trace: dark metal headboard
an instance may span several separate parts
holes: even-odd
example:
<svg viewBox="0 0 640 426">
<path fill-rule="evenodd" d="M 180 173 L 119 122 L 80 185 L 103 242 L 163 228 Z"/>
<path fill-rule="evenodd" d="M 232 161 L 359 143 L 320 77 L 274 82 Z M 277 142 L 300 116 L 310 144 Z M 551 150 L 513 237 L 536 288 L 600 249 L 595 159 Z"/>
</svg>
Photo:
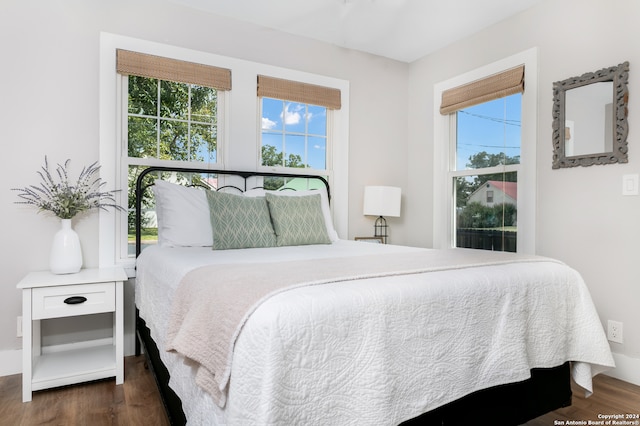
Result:
<svg viewBox="0 0 640 426">
<path fill-rule="evenodd" d="M 135 234 L 136 256 L 137 258 L 141 251 L 142 198 L 144 193 L 151 185 L 144 185 L 144 179 L 148 174 L 158 172 L 172 172 L 190 174 L 208 174 L 220 176 L 233 176 L 242 178 L 243 188 L 233 187 L 243 192 L 253 188 L 247 188 L 247 180 L 251 178 L 260 177 L 291 178 L 298 178 L 319 180 L 325 186 L 329 200 L 331 197 L 329 183 L 324 177 L 315 175 L 279 173 L 251 171 L 240 171 L 209 169 L 199 169 L 155 166 L 144 169 L 139 175 L 136 181 L 135 194 L 136 198 L 135 203 Z M 218 190 L 228 187 L 224 186 L 214 189 Z"/>
</svg>

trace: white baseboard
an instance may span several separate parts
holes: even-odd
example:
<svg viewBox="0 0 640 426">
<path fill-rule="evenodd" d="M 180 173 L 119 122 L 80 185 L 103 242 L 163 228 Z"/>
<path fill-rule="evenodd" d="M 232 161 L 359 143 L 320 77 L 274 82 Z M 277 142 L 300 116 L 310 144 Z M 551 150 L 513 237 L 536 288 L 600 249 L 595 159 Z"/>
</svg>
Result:
<svg viewBox="0 0 640 426">
<path fill-rule="evenodd" d="M 640 358 L 634 358 L 621 354 L 613 353 L 613 357 L 617 368 L 604 372 L 603 374 L 640 386 Z"/>
<path fill-rule="evenodd" d="M 5 376 L 17 374 L 22 374 L 22 349 L 17 350 L 10 350 L 0 351 L 0 376 Z"/>
</svg>

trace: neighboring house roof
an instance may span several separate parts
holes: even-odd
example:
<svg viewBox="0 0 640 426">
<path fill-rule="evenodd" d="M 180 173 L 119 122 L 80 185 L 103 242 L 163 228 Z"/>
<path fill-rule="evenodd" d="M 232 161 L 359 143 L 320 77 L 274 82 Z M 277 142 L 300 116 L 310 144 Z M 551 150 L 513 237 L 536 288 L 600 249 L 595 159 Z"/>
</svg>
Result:
<svg viewBox="0 0 640 426">
<path fill-rule="evenodd" d="M 513 199 L 517 201 L 517 182 L 492 181 L 487 181 L 487 183 L 500 190 Z"/>
</svg>

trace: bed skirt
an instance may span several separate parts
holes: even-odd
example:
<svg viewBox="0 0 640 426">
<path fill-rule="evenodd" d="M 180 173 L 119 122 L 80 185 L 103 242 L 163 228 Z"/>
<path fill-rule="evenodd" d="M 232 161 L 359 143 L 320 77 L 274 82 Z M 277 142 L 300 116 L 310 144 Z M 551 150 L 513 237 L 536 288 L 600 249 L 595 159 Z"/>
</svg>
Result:
<svg viewBox="0 0 640 426">
<path fill-rule="evenodd" d="M 532 369 L 531 378 L 525 381 L 491 388 L 476 392 L 439 408 L 402 423 L 403 426 L 427 426 L 485 424 L 500 426 L 519 425 L 553 410 L 571 405 L 570 365 L 568 362 L 560 366 L 546 369 Z M 186 425 L 186 419 L 180 399 L 169 386 L 169 373 L 160 358 L 158 348 L 152 338 L 144 320 L 137 315 L 137 335 L 142 343 L 147 361 L 156 381 L 170 423 L 177 426 Z M 139 355 L 138 348 L 135 355 Z"/>
<path fill-rule="evenodd" d="M 136 346 L 136 356 L 140 356 L 140 347 L 139 343 L 141 342 L 147 359 L 147 364 L 153 375 L 160 393 L 165 410 L 171 425 L 181 426 L 186 424 L 186 418 L 182 408 L 181 400 L 169 385 L 169 381 L 170 377 L 169 372 L 161 360 L 158 348 L 155 342 L 152 338 L 144 320 L 139 316 L 136 308 L 136 333 L 137 337 Z"/>
<path fill-rule="evenodd" d="M 571 405 L 572 394 L 570 382 L 570 363 L 568 362 L 560 366 L 546 369 L 531 369 L 531 378 L 526 381 L 494 387 L 473 393 L 467 396 L 401 424 L 404 426 L 430 425 L 460 425 L 489 424 L 497 426 L 519 425 L 559 408 L 566 407 Z"/>
</svg>

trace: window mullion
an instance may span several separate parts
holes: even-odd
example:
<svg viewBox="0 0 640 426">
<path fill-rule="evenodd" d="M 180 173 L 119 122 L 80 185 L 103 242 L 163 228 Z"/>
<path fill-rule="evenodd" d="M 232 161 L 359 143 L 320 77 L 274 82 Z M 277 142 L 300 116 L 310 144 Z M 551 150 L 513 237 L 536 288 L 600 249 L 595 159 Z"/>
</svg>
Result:
<svg viewBox="0 0 640 426">
<path fill-rule="evenodd" d="M 448 115 L 449 119 L 449 153 L 448 158 L 449 162 L 448 167 L 449 171 L 457 171 L 457 114 L 453 113 Z"/>
<path fill-rule="evenodd" d="M 282 167 L 286 167 L 286 151 L 287 153 L 286 144 L 286 101 L 283 100 L 282 103 L 282 161 L 281 165 Z"/>
<path fill-rule="evenodd" d="M 308 149 L 309 141 L 308 115 L 308 104 L 305 104 L 305 112 L 303 117 L 305 125 L 304 128 L 305 128 L 304 135 L 304 154 L 303 163 L 305 164 L 309 164 L 309 153 Z"/>
<path fill-rule="evenodd" d="M 326 132 L 324 136 L 325 142 L 325 166 L 327 171 L 332 171 L 334 167 L 333 160 L 333 145 L 334 125 L 334 114 L 327 114 L 327 127 Z"/>
<path fill-rule="evenodd" d="M 157 88 L 157 99 L 156 122 L 156 158 L 160 159 L 161 147 L 161 118 L 160 120 L 161 114 L 161 80 L 156 80 L 158 81 Z"/>
<path fill-rule="evenodd" d="M 196 160 L 192 157 L 191 148 L 191 129 L 192 107 L 192 86 L 190 83 L 188 86 L 188 91 L 187 114 L 187 160 L 190 161 Z"/>
</svg>

